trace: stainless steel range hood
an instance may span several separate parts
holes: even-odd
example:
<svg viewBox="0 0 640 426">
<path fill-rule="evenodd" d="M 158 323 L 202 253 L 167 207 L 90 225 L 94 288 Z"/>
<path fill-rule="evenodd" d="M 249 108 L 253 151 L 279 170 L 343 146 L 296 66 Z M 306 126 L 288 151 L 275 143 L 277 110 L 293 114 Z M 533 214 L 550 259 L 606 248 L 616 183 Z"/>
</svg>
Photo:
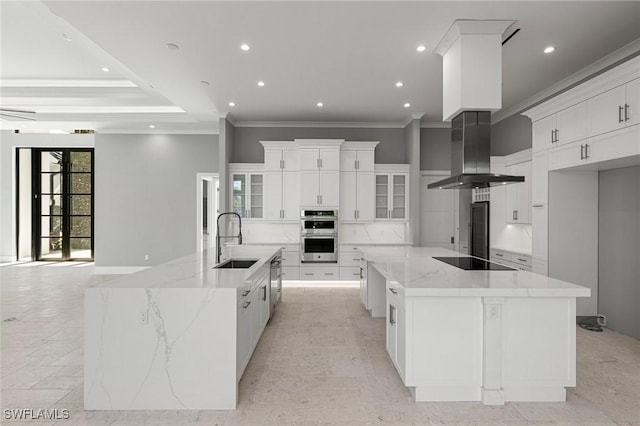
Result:
<svg viewBox="0 0 640 426">
<path fill-rule="evenodd" d="M 490 147 L 491 115 L 490 111 L 463 111 L 452 120 L 451 137 L 451 177 L 429 184 L 427 188 L 450 189 L 481 188 L 525 181 L 523 176 L 517 176 L 494 174 L 490 172 Z"/>
</svg>

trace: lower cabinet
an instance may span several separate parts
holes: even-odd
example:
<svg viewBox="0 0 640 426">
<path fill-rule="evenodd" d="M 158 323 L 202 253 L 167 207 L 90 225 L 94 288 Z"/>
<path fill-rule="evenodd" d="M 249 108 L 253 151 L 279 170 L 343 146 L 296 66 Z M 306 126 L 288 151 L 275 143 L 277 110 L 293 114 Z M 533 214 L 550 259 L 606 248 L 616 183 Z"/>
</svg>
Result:
<svg viewBox="0 0 640 426">
<path fill-rule="evenodd" d="M 402 380 L 405 381 L 406 351 L 406 322 L 404 302 L 404 297 L 398 295 L 399 290 L 388 284 L 387 285 L 387 303 L 386 326 L 386 348 L 388 353 Z"/>
<path fill-rule="evenodd" d="M 526 255 L 519 253 L 512 252 L 504 250 L 494 249 L 490 249 L 490 260 L 494 262 L 502 264 L 506 266 L 522 270 L 532 272 L 532 258 L 530 255 Z"/>
<path fill-rule="evenodd" d="M 300 280 L 328 281 L 336 280 L 340 280 L 339 273 L 339 266 L 320 266 L 312 265 L 314 266 L 300 265 Z"/>
</svg>

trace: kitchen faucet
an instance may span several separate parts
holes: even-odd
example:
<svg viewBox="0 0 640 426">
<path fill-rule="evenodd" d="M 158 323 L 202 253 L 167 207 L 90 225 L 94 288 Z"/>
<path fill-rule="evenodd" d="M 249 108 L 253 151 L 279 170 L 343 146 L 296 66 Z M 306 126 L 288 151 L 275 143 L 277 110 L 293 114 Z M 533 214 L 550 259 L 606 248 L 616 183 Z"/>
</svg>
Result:
<svg viewBox="0 0 640 426">
<path fill-rule="evenodd" d="M 218 215 L 216 221 L 216 263 L 219 263 L 222 251 L 221 244 L 221 238 L 238 238 L 238 244 L 242 245 L 242 227 L 241 216 L 236 212 L 223 212 Z M 238 217 L 239 225 L 239 231 L 238 235 L 234 235 L 228 236 L 224 235 L 220 235 L 220 222 L 219 224 L 220 218 L 225 215 L 234 215 Z"/>
</svg>

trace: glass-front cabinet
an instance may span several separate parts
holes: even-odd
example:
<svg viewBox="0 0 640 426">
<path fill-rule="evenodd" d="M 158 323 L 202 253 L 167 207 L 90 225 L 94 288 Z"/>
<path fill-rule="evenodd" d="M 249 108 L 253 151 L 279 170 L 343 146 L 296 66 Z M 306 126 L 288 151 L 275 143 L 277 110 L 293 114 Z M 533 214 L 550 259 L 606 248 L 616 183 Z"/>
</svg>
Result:
<svg viewBox="0 0 640 426">
<path fill-rule="evenodd" d="M 405 169 L 405 165 L 391 166 L 380 166 L 376 165 L 375 182 L 375 220 L 406 220 L 408 217 L 408 198 L 407 194 L 408 188 L 408 170 L 405 172 L 382 172 L 379 170 L 387 170 L 392 167 Z"/>
<path fill-rule="evenodd" d="M 247 165 L 234 164 L 230 166 L 230 182 L 231 210 L 237 213 L 244 219 L 260 219 L 264 218 L 264 173 L 256 171 L 255 172 L 247 170 L 251 166 Z"/>
</svg>

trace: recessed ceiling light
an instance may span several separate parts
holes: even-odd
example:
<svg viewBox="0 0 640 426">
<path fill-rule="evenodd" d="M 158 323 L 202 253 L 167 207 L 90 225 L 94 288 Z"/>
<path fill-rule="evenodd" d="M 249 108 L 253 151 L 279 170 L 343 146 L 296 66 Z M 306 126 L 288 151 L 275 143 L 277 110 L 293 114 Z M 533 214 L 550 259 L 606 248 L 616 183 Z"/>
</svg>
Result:
<svg viewBox="0 0 640 426">
<path fill-rule="evenodd" d="M 401 87 L 403 86 L 403 82 L 401 81 L 399 81 L 395 83 L 396 88 L 397 87 Z"/>
<path fill-rule="evenodd" d="M 203 80 L 199 82 L 202 86 L 206 86 L 205 87 L 210 85 L 211 84 L 207 81 Z"/>
<path fill-rule="evenodd" d="M 323 107 L 323 103 L 322 102 L 318 102 L 317 105 L 319 107 Z"/>
<path fill-rule="evenodd" d="M 178 45 L 173 43 L 169 43 L 165 46 L 170 50 L 178 50 L 180 49 Z"/>
<path fill-rule="evenodd" d="M 103 67 L 100 69 L 104 72 L 108 72 L 106 73 L 110 72 L 110 69 L 107 67 Z"/>
<path fill-rule="evenodd" d="M 244 51 L 248 51 L 250 50 L 250 46 L 249 45 L 245 43 L 246 44 L 243 44 L 239 47 Z"/>
<path fill-rule="evenodd" d="M 230 102 L 227 104 L 231 107 L 234 107 L 236 104 L 234 102 Z"/>
<path fill-rule="evenodd" d="M 264 81 L 258 81 L 257 85 L 261 87 L 263 87 L 265 85 Z"/>
<path fill-rule="evenodd" d="M 404 106 L 404 108 L 409 108 L 411 106 L 410 103 L 405 103 Z"/>
<path fill-rule="evenodd" d="M 426 46 L 422 45 L 420 45 L 415 49 L 419 52 L 424 52 L 426 50 Z"/>
<path fill-rule="evenodd" d="M 544 53 L 548 54 L 553 52 L 555 51 L 555 47 L 553 46 L 549 46 L 544 49 Z"/>
<path fill-rule="evenodd" d="M 62 37 L 64 40 L 69 42 L 72 41 L 72 38 L 68 35 L 64 33 L 63 32 Z"/>
<path fill-rule="evenodd" d="M 152 124 L 148 126 L 150 127 L 148 128 L 154 129 L 156 126 Z"/>
</svg>

